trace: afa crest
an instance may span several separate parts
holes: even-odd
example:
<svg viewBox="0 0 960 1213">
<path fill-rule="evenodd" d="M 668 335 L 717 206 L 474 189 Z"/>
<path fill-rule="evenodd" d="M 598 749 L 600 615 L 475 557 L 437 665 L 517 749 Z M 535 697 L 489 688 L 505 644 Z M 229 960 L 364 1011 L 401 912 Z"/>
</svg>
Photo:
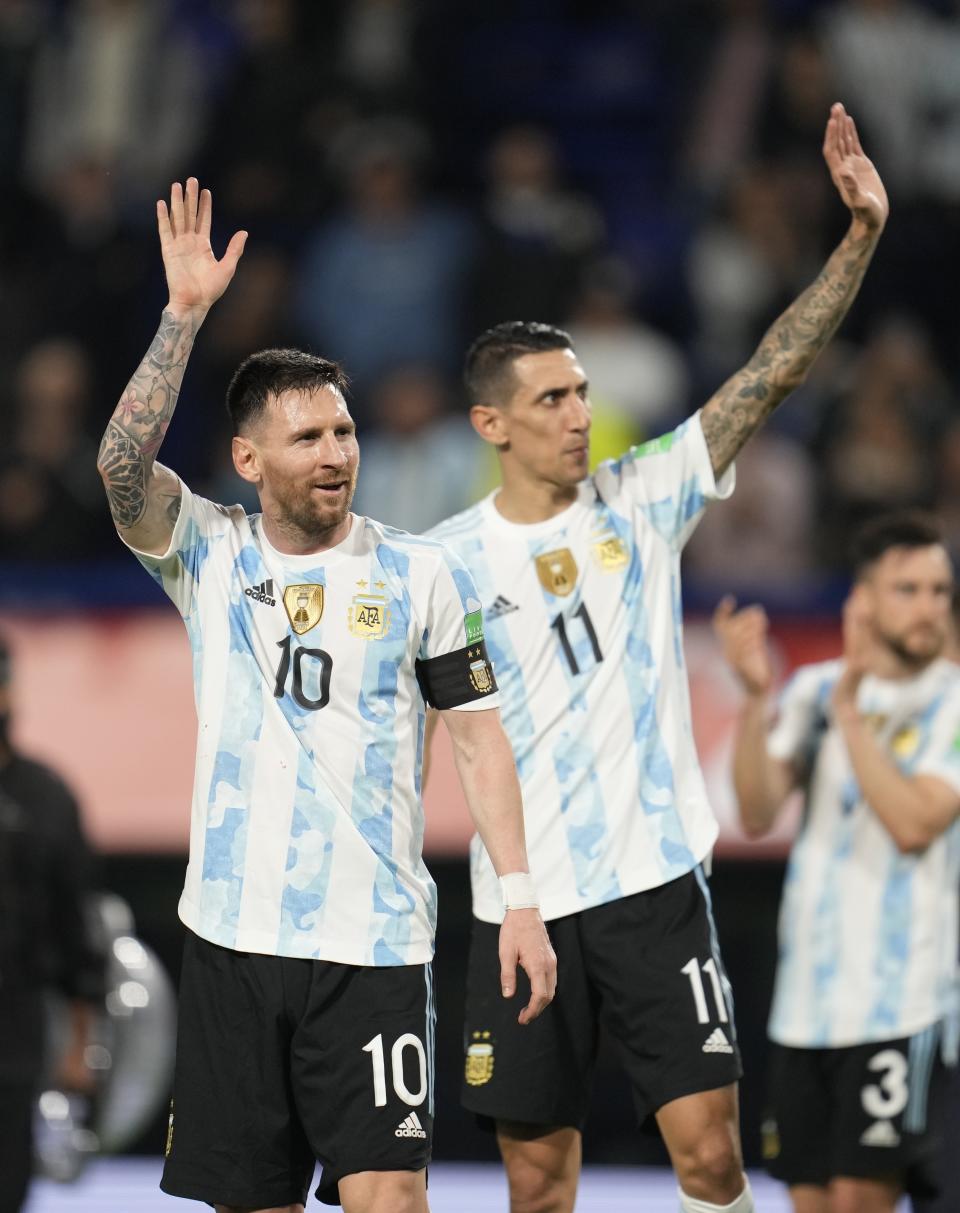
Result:
<svg viewBox="0 0 960 1213">
<path fill-rule="evenodd" d="M 471 1042 L 467 1047 L 465 1062 L 465 1080 L 468 1085 L 475 1086 L 485 1085 L 492 1078 L 494 1069 L 494 1047 L 489 1031 L 473 1031 Z"/>
<path fill-rule="evenodd" d="M 920 742 L 920 730 L 916 724 L 907 724 L 894 733 L 890 745 L 892 753 L 899 759 L 906 760 L 912 757 L 916 752 Z"/>
<path fill-rule="evenodd" d="M 353 635 L 365 639 L 378 639 L 385 635 L 389 628 L 391 615 L 386 596 L 382 594 L 367 592 L 367 581 L 361 581 L 357 583 L 363 592 L 354 595 L 351 605 L 348 609 L 347 616 L 348 627 Z M 385 582 L 379 581 L 373 584 L 376 591 L 385 588 Z"/>
<path fill-rule="evenodd" d="M 484 694 L 490 692 L 494 686 L 491 668 L 483 656 L 481 648 L 474 650 L 467 650 L 467 656 L 470 662 L 469 667 L 469 676 L 471 684 L 478 693 Z"/>
<path fill-rule="evenodd" d="M 613 572 L 625 567 L 629 561 L 628 551 L 622 539 L 614 534 L 606 534 L 595 540 L 592 549 L 594 557 L 601 569 L 605 572 Z"/>
<path fill-rule="evenodd" d="M 556 596 L 566 596 L 573 592 L 576 583 L 578 572 L 576 562 L 570 549 L 563 548 L 537 556 L 535 562 L 539 580 L 544 589 Z"/>
<path fill-rule="evenodd" d="M 322 618 L 324 606 L 324 586 L 317 584 L 296 584 L 285 587 L 283 594 L 283 603 L 294 632 L 298 635 L 302 635 L 316 626 Z"/>
</svg>

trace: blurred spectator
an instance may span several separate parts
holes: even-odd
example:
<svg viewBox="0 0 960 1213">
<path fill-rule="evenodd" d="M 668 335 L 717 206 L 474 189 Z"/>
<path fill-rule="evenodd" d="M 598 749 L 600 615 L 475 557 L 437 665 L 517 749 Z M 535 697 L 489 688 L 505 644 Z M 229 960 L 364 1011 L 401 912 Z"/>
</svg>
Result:
<svg viewBox="0 0 960 1213">
<path fill-rule="evenodd" d="M 557 142 L 542 128 L 524 125 L 506 128 L 494 141 L 486 156 L 487 182 L 481 203 L 483 230 L 472 282 L 471 331 L 478 332 L 513 317 L 557 324 L 565 319 L 573 302 L 580 272 L 586 257 L 597 252 L 605 230 L 601 213 L 590 199 L 564 183 Z"/>
<path fill-rule="evenodd" d="M 465 508 L 477 497 L 481 443 L 466 418 L 449 413 L 449 388 L 439 370 L 428 365 L 404 364 L 385 374 L 371 392 L 371 418 L 375 428 L 362 439 L 362 468 L 354 505 L 355 511 L 413 533 L 420 533 L 444 518 Z"/>
<path fill-rule="evenodd" d="M 46 1079 L 68 1091 L 90 1094 L 94 1078 L 84 1055 L 104 990 L 104 959 L 94 944 L 87 919 L 93 860 L 82 830 L 80 814 L 72 793 L 51 769 L 18 753 L 11 735 L 13 705 L 10 687 L 10 652 L 0 638 L 0 978 L 0 1211 L 15 1213 L 22 1207 L 31 1175 L 34 1104 L 49 1059 L 46 1055 L 44 998 L 49 990 L 57 989 L 69 1000 L 69 1039 L 57 1072 Z"/>
<path fill-rule="evenodd" d="M 924 6 L 911 0 L 842 0 L 824 7 L 822 28 L 825 48 L 841 93 L 851 112 L 863 118 L 877 149 L 871 154 L 890 185 L 892 196 L 908 199 L 923 187 L 922 160 L 946 86 L 952 90 L 954 105 L 960 100 L 960 87 L 955 58 L 949 61 L 943 56 L 944 39 L 951 31 Z M 956 48 L 956 30 L 951 43 Z"/>
<path fill-rule="evenodd" d="M 892 320 L 876 331 L 865 349 L 846 393 L 829 409 L 819 441 L 821 478 L 820 493 L 822 534 L 821 553 L 826 562 L 842 562 L 851 532 L 876 513 L 907 508 L 932 508 L 938 486 L 933 474 L 935 445 L 947 417 L 956 407 L 928 342 L 921 330 L 905 320 Z"/>
<path fill-rule="evenodd" d="M 746 166 L 730 188 L 724 212 L 702 227 L 693 240 L 688 257 L 688 278 L 698 323 L 696 349 L 709 381 L 719 381 L 745 362 L 766 326 L 814 277 L 818 267 L 817 232 L 805 233 L 793 222 L 788 174 L 776 162 Z"/>
<path fill-rule="evenodd" d="M 13 559 L 80 559 L 105 546 L 112 536 L 103 510 L 95 468 L 96 446 L 85 430 L 91 387 L 92 368 L 84 351 L 75 341 L 51 338 L 32 347 L 23 358 L 16 373 L 12 432 L 0 474 L 0 550 Z"/>
<path fill-rule="evenodd" d="M 102 174 L 99 203 L 114 209 L 160 195 L 175 176 L 184 175 L 185 161 L 203 131 L 205 109 L 202 65 L 182 22 L 175 20 L 171 6 L 159 0 L 76 0 L 63 6 L 37 58 L 32 83 L 26 152 L 26 176 L 38 193 L 69 210 L 69 196 L 77 191 L 69 177 L 82 165 L 87 173 Z"/>
<path fill-rule="evenodd" d="M 415 58 L 415 35 L 422 5 L 415 0 L 351 0 L 345 9 L 338 53 L 339 67 L 347 82 L 366 100 L 387 109 L 410 101 L 418 91 L 418 75 Z"/>
<path fill-rule="evenodd" d="M 380 119 L 344 133 L 338 158 L 347 192 L 343 210 L 316 233 L 305 250 L 296 291 L 298 326 L 313 349 L 343 363 L 360 397 L 386 367 L 402 361 L 424 361 L 450 369 L 457 365 L 463 341 L 462 302 L 465 272 L 472 246 L 472 230 L 459 210 L 424 195 L 422 177 L 426 145 L 424 133 L 414 125 L 397 120 Z"/>
<path fill-rule="evenodd" d="M 698 188 L 712 197 L 729 183 L 731 176 L 748 156 L 750 142 L 775 51 L 775 45 L 768 4 L 763 0 L 723 0 L 716 8 L 723 12 L 713 43 L 713 52 L 704 69 L 704 82 L 698 93 L 686 155 L 688 174 Z"/>
<path fill-rule="evenodd" d="M 573 338 L 574 346 L 591 382 L 591 399 L 621 413 L 634 432 L 635 441 L 669 428 L 684 417 L 689 393 L 689 378 L 683 354 L 669 338 L 638 319 L 631 310 L 634 292 L 631 271 L 624 262 L 611 258 L 594 262 L 586 271 L 569 324 L 565 326 Z"/>
<path fill-rule="evenodd" d="M 325 200 L 330 187 L 316 136 L 324 124 L 325 107 L 341 102 L 334 73 L 317 70 L 317 49 L 308 35 L 308 12 L 301 0 L 233 0 L 230 11 L 241 45 L 216 102 L 204 150 L 205 178 L 209 177 L 226 228 L 235 220 L 262 237 L 265 224 L 277 227 L 313 214 Z"/>
<path fill-rule="evenodd" d="M 815 493 L 816 483 L 810 454 L 796 441 L 767 429 L 754 436 L 737 458 L 737 490 L 723 508 L 707 511 L 685 550 L 686 572 L 734 592 L 760 587 L 776 593 L 807 588 L 815 568 L 814 553 Z"/>
</svg>

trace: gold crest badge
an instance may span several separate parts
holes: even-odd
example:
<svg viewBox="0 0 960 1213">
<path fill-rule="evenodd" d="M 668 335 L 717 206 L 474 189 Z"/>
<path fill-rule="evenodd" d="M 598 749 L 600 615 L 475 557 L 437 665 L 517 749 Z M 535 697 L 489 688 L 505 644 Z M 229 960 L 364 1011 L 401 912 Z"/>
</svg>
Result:
<svg viewBox="0 0 960 1213">
<path fill-rule="evenodd" d="M 384 636 L 390 625 L 390 612 L 385 595 L 367 591 L 367 581 L 358 581 L 358 585 L 362 592 L 355 595 L 347 613 L 348 626 L 353 635 L 366 639 L 376 639 Z M 375 590 L 382 590 L 386 583 L 378 580 L 374 585 Z"/>
<path fill-rule="evenodd" d="M 607 535 L 594 541 L 593 546 L 593 554 L 601 569 L 605 572 L 614 572 L 626 566 L 629 560 L 629 556 L 625 545 L 618 535 Z"/>
<path fill-rule="evenodd" d="M 299 584 L 285 587 L 283 594 L 283 603 L 294 632 L 298 635 L 302 635 L 316 626 L 322 618 L 324 606 L 324 586 L 317 584 Z"/>
<path fill-rule="evenodd" d="M 472 1039 L 467 1049 L 465 1063 L 465 1080 L 468 1085 L 477 1086 L 486 1084 L 492 1077 L 494 1069 L 494 1050 L 490 1031 L 473 1031 Z"/>
<path fill-rule="evenodd" d="M 536 568 L 540 583 L 548 592 L 556 596 L 568 596 L 575 587 L 578 570 L 572 553 L 567 547 L 536 556 Z"/>
<path fill-rule="evenodd" d="M 478 693 L 485 694 L 493 689 L 492 669 L 483 657 L 481 648 L 474 650 L 467 650 L 467 656 L 470 661 L 469 670 L 469 677 L 472 685 Z"/>
<path fill-rule="evenodd" d="M 891 739 L 890 747 L 893 754 L 898 758 L 906 760 L 912 757 L 917 750 L 920 740 L 920 731 L 916 724 L 907 724 L 898 730 Z"/>
</svg>

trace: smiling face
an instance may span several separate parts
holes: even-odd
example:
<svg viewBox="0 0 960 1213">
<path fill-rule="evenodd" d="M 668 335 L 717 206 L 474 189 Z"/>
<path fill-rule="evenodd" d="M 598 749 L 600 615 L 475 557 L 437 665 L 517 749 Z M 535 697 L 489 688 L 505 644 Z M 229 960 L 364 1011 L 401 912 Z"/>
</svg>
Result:
<svg viewBox="0 0 960 1213">
<path fill-rule="evenodd" d="M 944 652 L 950 635 L 953 577 L 949 559 L 944 548 L 938 544 L 920 547 L 891 547 L 864 571 L 861 585 L 870 608 L 875 638 L 891 652 L 905 667 L 920 671 Z"/>
<path fill-rule="evenodd" d="M 233 458 L 238 473 L 257 488 L 264 516 L 297 549 L 306 550 L 338 542 L 345 536 L 337 534 L 347 520 L 355 488 L 359 462 L 359 451 L 354 424 L 341 393 L 332 386 L 311 390 L 288 390 L 269 398 L 263 412 L 233 439 Z"/>
<path fill-rule="evenodd" d="M 515 473 L 527 481 L 536 481 L 569 490 L 580 483 L 589 473 L 589 439 L 591 412 L 587 379 L 573 350 L 562 348 L 524 354 L 512 361 L 507 382 L 509 395 L 494 404 L 477 404 L 471 412 L 474 425 L 485 439 L 498 447 L 506 473 Z"/>
</svg>

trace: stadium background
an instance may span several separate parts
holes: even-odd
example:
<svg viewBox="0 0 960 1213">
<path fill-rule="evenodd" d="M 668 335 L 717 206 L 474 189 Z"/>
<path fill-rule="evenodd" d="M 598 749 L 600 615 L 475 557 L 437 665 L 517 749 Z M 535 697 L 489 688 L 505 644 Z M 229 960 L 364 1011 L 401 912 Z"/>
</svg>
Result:
<svg viewBox="0 0 960 1213">
<path fill-rule="evenodd" d="M 101 883 L 130 900 L 141 933 L 176 976 L 180 941 L 176 910 L 184 859 L 193 736 L 187 649 L 177 617 L 114 537 L 93 460 L 103 424 L 153 333 L 164 296 L 152 201 L 190 173 L 214 190 L 216 250 L 241 225 L 251 236 L 237 279 L 203 328 L 162 458 L 215 500 L 243 499 L 229 466 L 224 391 L 231 369 L 251 349 L 292 342 L 345 361 L 363 454 L 357 509 L 419 531 L 488 489 L 493 471 L 465 423 L 457 370 L 467 340 L 490 322 L 529 316 L 569 326 L 594 387 L 596 457 L 673 426 L 746 359 L 766 324 L 814 275 L 847 223 L 818 151 L 830 101 L 844 100 L 891 193 L 892 218 L 855 309 L 810 379 L 741 458 L 736 498 L 708 515 L 685 557 L 685 603 L 698 739 L 724 832 L 713 876 L 720 933 L 735 991 L 746 1066 L 743 1101 L 747 1161 L 758 1161 L 766 1013 L 785 832 L 768 845 L 745 845 L 733 827 L 725 759 L 735 695 L 703 620 L 722 591 L 765 602 L 773 615 L 782 669 L 836 651 L 845 541 L 858 521 L 888 506 L 923 505 L 940 513 L 954 554 L 960 547 L 960 412 L 957 405 L 958 321 L 951 290 L 960 266 L 960 5 L 946 0 L 460 0 L 0 0 L 0 625 L 17 645 L 17 739 L 76 785 L 101 858 Z M 440 890 L 437 1156 L 493 1158 L 493 1147 L 455 1107 L 465 944 L 469 913 L 465 809 L 446 779 L 428 797 L 429 851 Z M 584 1151 L 587 1161 L 658 1160 L 657 1146 L 633 1132 L 626 1089 L 605 1052 Z M 135 1149 L 158 1153 L 164 1136 L 160 1116 Z"/>
</svg>

